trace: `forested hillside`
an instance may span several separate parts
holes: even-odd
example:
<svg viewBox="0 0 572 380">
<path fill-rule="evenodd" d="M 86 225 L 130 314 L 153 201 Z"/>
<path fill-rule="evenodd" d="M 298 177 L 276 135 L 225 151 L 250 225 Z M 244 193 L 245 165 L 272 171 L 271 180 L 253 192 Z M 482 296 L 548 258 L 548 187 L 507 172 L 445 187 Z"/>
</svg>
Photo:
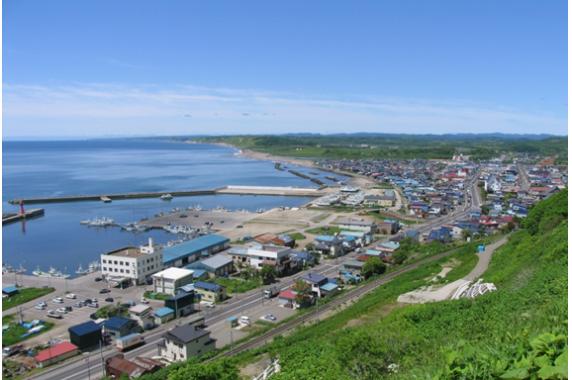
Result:
<svg viewBox="0 0 572 380">
<path fill-rule="evenodd" d="M 439 265 L 433 264 L 405 274 L 379 288 L 350 307 L 319 323 L 303 328 L 260 349 L 230 360 L 218 361 L 208 364 L 184 364 L 168 373 L 168 380 L 195 379 L 239 378 L 238 369 L 246 363 L 255 361 L 263 354 L 279 357 L 283 368 L 272 380 L 301 379 L 547 379 L 567 379 L 567 191 L 563 191 L 536 205 L 523 224 L 523 228 L 513 234 L 507 243 L 494 254 L 491 264 L 484 276 L 485 281 L 494 283 L 499 290 L 473 300 L 463 300 L 408 306 L 396 304 L 398 294 L 414 289 L 439 270 Z"/>
</svg>

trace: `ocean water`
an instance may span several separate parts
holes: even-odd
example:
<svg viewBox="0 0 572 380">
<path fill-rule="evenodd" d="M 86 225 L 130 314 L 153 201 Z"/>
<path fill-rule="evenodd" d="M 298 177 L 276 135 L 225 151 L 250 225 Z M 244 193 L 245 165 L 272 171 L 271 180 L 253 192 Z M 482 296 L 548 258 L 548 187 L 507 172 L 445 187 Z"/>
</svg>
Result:
<svg viewBox="0 0 572 380">
<path fill-rule="evenodd" d="M 235 149 L 209 144 L 189 144 L 161 140 L 141 139 L 110 139 L 103 140 L 32 142 L 3 142 L 3 212 L 17 211 L 17 207 L 9 204 L 8 200 L 17 198 L 87 194 L 98 194 L 147 191 L 168 191 L 192 189 L 210 189 L 227 185 L 246 185 L 316 187 L 314 183 L 287 172 L 275 170 L 273 162 L 249 159 L 238 155 Z M 178 197 L 169 202 L 153 199 L 115 201 L 111 203 L 85 202 L 33 205 L 29 208 L 43 207 L 46 215 L 35 219 L 3 226 L 3 263 L 15 266 L 23 265 L 30 272 L 38 267 L 45 270 L 52 266 L 72 274 L 80 264 L 86 267 L 89 262 L 99 259 L 100 254 L 120 247 L 145 243 L 149 237 L 162 244 L 177 237 L 164 231 L 154 230 L 141 233 L 125 232 L 118 228 L 89 228 L 78 223 L 82 220 L 105 216 L 112 218 L 119 223 L 136 221 L 176 207 L 182 208 L 199 204 L 205 209 L 221 206 L 230 209 L 266 209 L 278 206 L 296 206 L 309 202 L 308 198 L 292 197 L 216 195 L 218 196 Z M 287 165 L 291 168 L 321 179 L 332 174 L 316 170 Z"/>
</svg>

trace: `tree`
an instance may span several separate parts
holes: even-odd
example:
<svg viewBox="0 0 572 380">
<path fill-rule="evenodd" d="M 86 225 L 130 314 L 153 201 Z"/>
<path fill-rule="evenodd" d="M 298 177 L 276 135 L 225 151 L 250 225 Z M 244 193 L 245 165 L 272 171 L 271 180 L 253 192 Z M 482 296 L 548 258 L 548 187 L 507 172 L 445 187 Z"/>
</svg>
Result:
<svg viewBox="0 0 572 380">
<path fill-rule="evenodd" d="M 407 254 L 404 252 L 403 252 L 400 250 L 393 255 L 393 262 L 398 265 L 403 263 L 407 258 Z"/>
<path fill-rule="evenodd" d="M 367 260 L 362 269 L 362 273 L 366 279 L 374 275 L 378 275 L 384 273 L 386 269 L 386 265 L 382 262 L 380 258 L 376 257 L 372 257 L 368 259 Z"/>
<path fill-rule="evenodd" d="M 260 273 L 262 280 L 263 284 L 267 285 L 273 283 L 275 279 L 276 275 L 276 271 L 274 267 L 269 265 L 263 265 L 260 271 Z"/>
<path fill-rule="evenodd" d="M 296 303 L 302 306 L 309 304 L 311 299 L 311 286 L 303 280 L 297 280 L 292 287 L 292 291 L 296 292 L 296 300 L 295 298 Z"/>
<path fill-rule="evenodd" d="M 223 360 L 210 363 L 202 364 L 198 364 L 195 362 L 191 362 L 178 368 L 173 371 L 170 371 L 167 377 L 168 380 L 239 380 L 240 378 L 239 373 L 235 365 L 234 365 L 228 360 Z"/>
</svg>

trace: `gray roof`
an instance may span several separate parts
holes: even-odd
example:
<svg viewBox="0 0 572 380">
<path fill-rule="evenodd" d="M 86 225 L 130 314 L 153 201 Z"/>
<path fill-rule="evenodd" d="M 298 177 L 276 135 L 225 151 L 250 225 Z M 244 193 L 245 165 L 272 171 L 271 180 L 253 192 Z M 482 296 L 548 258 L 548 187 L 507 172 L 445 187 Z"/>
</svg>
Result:
<svg viewBox="0 0 572 380">
<path fill-rule="evenodd" d="M 165 334 L 165 338 L 175 340 L 185 344 L 190 342 L 194 340 L 210 334 L 208 330 L 201 329 L 197 329 L 196 326 L 186 325 L 181 325 L 183 326 L 178 326 L 169 331 Z"/>
<path fill-rule="evenodd" d="M 225 266 L 233 262 L 232 258 L 226 255 L 220 254 L 219 255 L 215 255 L 201 261 L 204 265 L 214 269 L 217 269 Z"/>
</svg>

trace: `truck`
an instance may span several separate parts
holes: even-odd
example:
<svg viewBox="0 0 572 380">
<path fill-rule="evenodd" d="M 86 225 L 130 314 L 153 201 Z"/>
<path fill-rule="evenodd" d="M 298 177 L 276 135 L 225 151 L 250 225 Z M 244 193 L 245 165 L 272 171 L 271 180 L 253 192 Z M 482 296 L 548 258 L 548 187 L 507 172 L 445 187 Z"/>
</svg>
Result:
<svg viewBox="0 0 572 380">
<path fill-rule="evenodd" d="M 133 333 L 120 338 L 117 338 L 115 346 L 121 353 L 132 348 L 145 344 L 144 337 L 139 333 Z"/>
<path fill-rule="evenodd" d="M 274 286 L 264 290 L 263 295 L 264 293 L 264 298 L 269 299 L 274 297 L 278 295 L 280 290 L 276 287 Z"/>
</svg>

